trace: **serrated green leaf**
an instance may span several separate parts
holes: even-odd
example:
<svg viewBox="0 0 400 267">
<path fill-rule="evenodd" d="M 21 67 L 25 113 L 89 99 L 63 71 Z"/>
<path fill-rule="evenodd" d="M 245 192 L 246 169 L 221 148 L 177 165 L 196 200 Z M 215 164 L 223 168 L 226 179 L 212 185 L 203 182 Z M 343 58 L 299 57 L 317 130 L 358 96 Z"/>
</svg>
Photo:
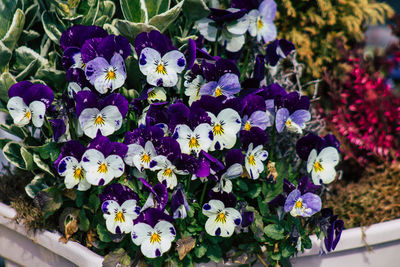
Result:
<svg viewBox="0 0 400 267">
<path fill-rule="evenodd" d="M 23 159 L 27 170 L 32 170 L 33 166 L 33 158 L 32 153 L 29 152 L 25 147 L 21 147 L 21 155 Z"/>
<path fill-rule="evenodd" d="M 182 1 L 176 5 L 171 9 L 163 13 L 157 15 L 153 17 L 149 20 L 149 24 L 155 27 L 161 32 L 163 32 L 177 19 L 179 15 L 182 10 L 182 8 L 184 1 Z"/>
<path fill-rule="evenodd" d="M 111 240 L 110 233 L 108 231 L 103 225 L 99 224 L 97 226 L 97 233 L 99 237 L 99 239 L 103 242 L 107 242 L 105 243 L 111 242 L 112 238 Z"/>
<path fill-rule="evenodd" d="M 123 15 L 125 19 L 131 22 L 140 23 L 144 23 L 148 21 L 148 16 L 147 11 L 144 0 L 120 0 L 120 5 Z"/>
<path fill-rule="evenodd" d="M 268 224 L 264 229 L 264 233 L 270 238 L 271 238 L 275 240 L 280 240 L 285 238 L 284 233 L 284 228 L 276 224 Z"/>
<path fill-rule="evenodd" d="M 38 174 L 40 175 L 36 175 L 32 181 L 27 185 L 25 187 L 25 191 L 28 196 L 33 199 L 36 195 L 39 192 L 47 188 L 48 188 L 48 186 L 45 181 L 44 176 L 44 174 Z"/>
<path fill-rule="evenodd" d="M 53 12 L 44 11 L 41 17 L 41 19 L 45 33 L 53 42 L 59 45 L 59 41 L 62 34 L 62 32 L 66 30 L 66 26 L 58 19 L 56 14 Z"/>
<path fill-rule="evenodd" d="M 136 23 L 125 20 L 116 20 L 115 22 L 115 26 L 118 31 L 126 38 L 127 38 L 129 42 L 133 43 L 137 35 L 142 32 L 149 32 L 152 30 L 157 30 L 157 28 L 151 25 L 146 24 L 142 23 Z"/>
<path fill-rule="evenodd" d="M 33 156 L 33 160 L 35 164 L 36 164 L 38 168 L 44 171 L 54 177 L 55 176 L 52 171 L 50 167 L 44 162 L 42 160 L 38 154 L 34 154 Z"/>
<path fill-rule="evenodd" d="M 4 146 L 3 151 L 5 157 L 9 162 L 13 164 L 17 167 L 21 169 L 26 169 L 26 167 L 27 167 L 21 154 L 21 150 L 22 146 L 20 143 L 16 142 L 9 142 Z"/>
<path fill-rule="evenodd" d="M 85 213 L 84 209 L 81 209 L 79 215 L 79 229 L 82 231 L 87 232 L 89 230 L 90 226 L 90 222 Z"/>
<path fill-rule="evenodd" d="M 8 64 L 12 56 L 12 52 L 1 40 L 0 43 L 0 71 L 4 69 Z"/>
<path fill-rule="evenodd" d="M 16 81 L 14 77 L 8 72 L 5 72 L 1 74 L 0 79 L 0 100 L 4 103 L 6 104 L 7 103 L 9 99 L 8 95 L 8 91 L 11 86 L 16 83 Z"/>
<path fill-rule="evenodd" d="M 145 0 L 145 3 L 148 14 L 149 19 L 156 15 L 166 12 L 169 8 L 170 4 L 170 0 Z"/>
<path fill-rule="evenodd" d="M 17 9 L 13 17 L 12 23 L 10 27 L 7 32 L 1 40 L 4 44 L 7 47 L 12 51 L 14 50 L 15 46 L 19 39 L 24 27 L 25 21 L 25 15 L 21 9 Z"/>
<path fill-rule="evenodd" d="M 199 20 L 199 19 L 207 17 L 209 15 L 210 11 L 206 4 L 204 0 L 185 0 L 183 6 L 182 10 L 184 15 L 188 20 L 193 21 Z"/>
</svg>

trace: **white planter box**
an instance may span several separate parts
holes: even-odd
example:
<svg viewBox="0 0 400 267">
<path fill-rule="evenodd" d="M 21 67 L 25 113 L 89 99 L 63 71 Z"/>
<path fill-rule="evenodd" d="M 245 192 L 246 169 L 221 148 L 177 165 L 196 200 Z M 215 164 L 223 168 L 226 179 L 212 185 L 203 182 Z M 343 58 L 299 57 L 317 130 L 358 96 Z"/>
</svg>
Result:
<svg viewBox="0 0 400 267">
<path fill-rule="evenodd" d="M 311 237 L 313 248 L 295 258 L 292 259 L 292 264 L 297 267 L 327 267 L 348 266 L 357 267 L 370 266 L 385 267 L 400 266 L 400 219 L 392 221 L 376 224 L 364 229 L 364 235 L 361 228 L 355 228 L 344 230 L 342 234 L 341 239 L 335 251 L 327 255 L 319 256 L 320 241 L 314 236 Z M 103 258 L 77 243 L 71 241 L 66 244 L 59 242 L 60 234 L 47 231 L 39 232 L 35 235 L 28 234 L 23 226 L 19 225 L 12 220 L 16 214 L 15 210 L 6 205 L 0 203 L 0 256 L 11 262 L 25 266 L 39 266 L 43 267 L 52 266 L 62 267 L 65 266 L 86 266 L 91 267 L 102 266 Z M 214 264 L 209 263 L 197 265 L 200 266 L 216 266 Z M 373 250 L 368 250 L 366 244 Z M 256 266 L 262 266 L 259 262 Z"/>
</svg>

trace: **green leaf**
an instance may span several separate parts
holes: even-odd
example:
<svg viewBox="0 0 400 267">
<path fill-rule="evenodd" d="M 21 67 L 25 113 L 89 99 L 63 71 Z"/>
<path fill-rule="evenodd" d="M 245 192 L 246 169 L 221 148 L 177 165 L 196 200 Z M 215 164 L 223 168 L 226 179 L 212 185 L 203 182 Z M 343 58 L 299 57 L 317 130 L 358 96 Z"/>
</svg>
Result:
<svg viewBox="0 0 400 267">
<path fill-rule="evenodd" d="M 4 138 L 1 138 L 0 141 L 0 150 L 2 150 L 7 143 L 12 142 L 12 140 Z"/>
<path fill-rule="evenodd" d="M 37 31 L 32 30 L 26 31 L 28 30 L 23 30 L 23 31 L 20 38 L 20 42 L 22 43 L 26 43 L 35 39 L 41 36 Z"/>
<path fill-rule="evenodd" d="M 46 183 L 44 178 L 44 174 L 39 174 L 34 177 L 34 178 L 29 184 L 25 186 L 25 191 L 28 196 L 33 199 L 36 195 L 39 192 L 49 187 L 48 186 Z"/>
<path fill-rule="evenodd" d="M 248 190 L 248 186 L 246 182 L 243 180 L 245 179 L 239 178 L 235 179 L 234 180 L 234 181 L 238 188 L 239 187 L 242 191 L 247 192 Z"/>
<path fill-rule="evenodd" d="M 21 150 L 22 146 L 20 143 L 16 142 L 10 142 L 4 146 L 3 151 L 4 155 L 6 159 L 17 167 L 22 169 L 26 169 L 27 167 L 23 158 L 21 154 Z"/>
<path fill-rule="evenodd" d="M 24 28 L 26 29 L 30 29 L 30 28 L 36 21 L 37 16 L 38 18 L 39 12 L 39 4 L 36 3 L 28 7 L 25 11 L 25 20 L 27 23 Z"/>
<path fill-rule="evenodd" d="M 85 213 L 84 209 L 81 209 L 79 215 L 79 229 L 82 231 L 86 232 L 88 231 L 90 226 L 90 222 Z"/>
<path fill-rule="evenodd" d="M 306 249 L 311 249 L 312 247 L 312 243 L 310 238 L 308 237 L 310 236 L 302 236 L 302 239 L 301 239 L 303 247 Z"/>
<path fill-rule="evenodd" d="M 257 198 L 260 194 L 262 189 L 260 184 L 252 183 L 248 186 L 249 188 L 247 194 L 251 199 Z"/>
<path fill-rule="evenodd" d="M 21 147 L 21 155 L 23 159 L 27 170 L 32 170 L 33 166 L 33 160 L 32 153 L 29 152 L 25 147 Z"/>
<path fill-rule="evenodd" d="M 195 21 L 208 16 L 210 12 L 210 11 L 206 4 L 204 0 L 185 0 L 183 6 L 183 13 L 186 18 L 191 21 Z"/>
<path fill-rule="evenodd" d="M 281 258 L 281 254 L 279 253 L 274 253 L 271 255 L 271 259 L 275 261 L 279 261 Z"/>
<path fill-rule="evenodd" d="M 99 197 L 95 194 L 91 194 L 89 198 L 89 203 L 88 203 L 90 208 L 92 208 L 94 212 L 96 212 L 100 206 L 100 201 Z"/>
<path fill-rule="evenodd" d="M 287 258 L 291 257 L 296 251 L 296 249 L 292 246 L 289 244 L 285 244 L 285 245 L 282 250 L 282 257 Z"/>
<path fill-rule="evenodd" d="M 3 103 L 7 103 L 9 99 L 8 95 L 8 91 L 11 86 L 16 83 L 16 81 L 14 77 L 8 72 L 5 72 L 1 74 L 0 79 L 0 99 Z"/>
<path fill-rule="evenodd" d="M 57 143 L 52 142 L 41 146 L 29 147 L 32 148 L 34 152 L 39 153 L 39 154 L 41 158 L 46 160 L 49 159 L 53 162 L 54 161 L 58 158 L 61 149 Z"/>
<path fill-rule="evenodd" d="M 222 259 L 222 251 L 220 246 L 218 245 L 213 245 L 209 247 L 209 248 L 206 252 L 207 257 L 211 260 L 217 263 L 219 263 Z"/>
<path fill-rule="evenodd" d="M 156 15 L 166 12 L 169 8 L 170 4 L 170 0 L 145 0 L 145 4 L 147 9 L 149 19 Z"/>
<path fill-rule="evenodd" d="M 131 22 L 142 23 L 148 21 L 148 17 L 147 10 L 145 5 L 144 0 L 120 0 L 120 4 L 123 15 L 125 19 Z"/>
<path fill-rule="evenodd" d="M 185 1 L 182 1 L 176 5 L 171 9 L 165 12 L 160 14 L 153 17 L 149 20 L 149 24 L 156 27 L 161 32 L 163 32 L 177 19 L 179 15 L 182 10 L 182 6 L 184 2 Z"/>
<path fill-rule="evenodd" d="M 30 48 L 29 48 L 25 46 L 21 46 L 23 47 L 18 47 L 15 51 L 15 63 L 13 64 L 13 68 L 16 72 L 21 73 L 22 72 L 26 72 L 25 76 L 23 77 L 19 73 L 19 79 L 22 79 L 30 73 L 32 73 L 36 72 L 38 68 L 42 65 L 44 65 L 48 64 L 48 60 L 41 56 L 36 52 Z M 39 62 L 37 64 L 33 64 L 34 60 L 35 62 Z"/>
<path fill-rule="evenodd" d="M 276 240 L 281 240 L 285 238 L 284 233 L 284 228 L 276 224 L 269 224 L 264 228 L 264 232 L 268 237 L 273 239 Z"/>
<path fill-rule="evenodd" d="M 12 56 L 12 52 L 1 40 L 0 43 L 0 71 L 2 71 L 8 64 Z"/>
<path fill-rule="evenodd" d="M 106 267 L 113 267 L 117 266 L 126 267 L 131 266 L 131 259 L 127 252 L 122 248 L 118 248 L 120 249 L 115 250 L 104 257 L 103 265 L 101 266 Z"/>
<path fill-rule="evenodd" d="M 157 28 L 151 25 L 146 24 L 142 23 L 136 23 L 125 20 L 116 20 L 115 25 L 115 26 L 120 33 L 129 40 L 129 42 L 133 43 L 137 35 L 141 33 L 142 32 L 149 32 L 152 30 L 157 30 Z"/>
<path fill-rule="evenodd" d="M 106 16 L 111 19 L 114 16 L 116 8 L 115 3 L 112 1 L 105 1 L 104 0 L 103 5 L 101 8 L 101 14 Z"/>
<path fill-rule="evenodd" d="M 11 25 L 9 29 L 5 35 L 1 40 L 7 48 L 8 47 L 12 52 L 14 49 L 16 44 L 20 37 L 21 33 L 22 33 L 25 22 L 25 15 L 21 9 L 17 9 L 13 17 L 13 20 Z"/>
<path fill-rule="evenodd" d="M 40 208 L 45 212 L 53 212 L 59 209 L 63 203 L 62 199 L 62 195 L 60 191 L 57 188 L 53 187 L 49 187 L 37 193 L 35 197 L 34 198 L 34 202 L 39 205 Z"/>
<path fill-rule="evenodd" d="M 141 72 L 139 68 L 139 64 L 137 58 L 136 60 L 133 56 L 129 56 L 125 61 L 125 65 L 126 67 L 127 73 L 136 73 L 136 75 L 129 75 L 128 74 L 126 83 L 127 81 L 128 88 L 133 88 L 139 91 L 141 90 L 142 82 L 145 78 L 145 77 Z M 139 96 L 136 96 L 132 95 L 132 96 L 137 97 Z M 133 93 L 135 92 L 130 92 Z"/>
<path fill-rule="evenodd" d="M 1 1 L 0 10 L 0 38 L 2 38 L 7 32 L 10 26 L 11 22 L 16 10 L 20 5 L 22 1 L 14 0 L 3 0 Z"/>
<path fill-rule="evenodd" d="M 204 256 L 205 255 L 207 251 L 207 247 L 203 244 L 200 245 L 195 247 L 194 252 L 196 256 L 196 257 L 200 258 Z"/>
<path fill-rule="evenodd" d="M 37 167 L 54 177 L 56 177 L 55 176 L 52 171 L 50 167 L 44 162 L 43 162 L 38 154 L 34 154 L 33 156 L 33 160 Z"/>
<path fill-rule="evenodd" d="M 100 0 L 92 0 L 88 1 L 82 1 L 79 9 L 83 9 L 85 11 L 81 13 L 84 14 L 84 18 L 82 22 L 82 24 L 87 25 L 92 25 L 95 21 L 98 15 L 100 7 Z"/>
<path fill-rule="evenodd" d="M 58 70 L 48 65 L 47 66 L 43 66 L 39 68 L 34 77 L 43 81 L 56 91 L 55 89 L 58 89 L 60 93 L 64 87 L 65 88 L 66 87 L 65 72 L 65 71 Z"/>
<path fill-rule="evenodd" d="M 107 242 L 105 243 L 111 242 L 112 238 L 111 240 L 110 233 L 108 231 L 103 225 L 99 224 L 97 226 L 97 233 L 99 237 L 99 239 L 103 242 Z"/>
<path fill-rule="evenodd" d="M 42 22 L 44 30 L 47 36 L 55 43 L 59 45 L 59 41 L 62 34 L 62 32 L 66 30 L 66 26 L 63 23 L 63 22 L 58 19 L 56 14 L 53 12 L 44 11 L 41 17 Z"/>
</svg>

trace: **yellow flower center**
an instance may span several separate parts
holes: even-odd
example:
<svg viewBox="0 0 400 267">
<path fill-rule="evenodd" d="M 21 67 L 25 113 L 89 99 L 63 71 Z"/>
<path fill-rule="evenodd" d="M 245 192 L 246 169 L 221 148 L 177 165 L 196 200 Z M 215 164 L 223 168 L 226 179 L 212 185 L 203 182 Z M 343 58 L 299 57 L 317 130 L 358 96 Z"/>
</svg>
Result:
<svg viewBox="0 0 400 267">
<path fill-rule="evenodd" d="M 145 153 L 141 158 L 141 161 L 147 163 L 151 162 L 150 161 L 150 156 L 149 155 Z"/>
<path fill-rule="evenodd" d="M 161 239 L 161 236 L 156 232 L 155 232 L 151 235 L 150 240 L 150 242 L 153 244 L 157 242 L 158 243 L 160 243 Z"/>
<path fill-rule="evenodd" d="M 166 75 L 167 73 L 165 66 L 161 63 L 159 64 L 158 65 L 156 69 L 156 71 L 159 75 L 160 74 Z"/>
<path fill-rule="evenodd" d="M 257 21 L 257 29 L 259 29 L 260 30 L 263 26 L 264 25 L 262 20 L 259 18 Z"/>
<path fill-rule="evenodd" d="M 297 208 L 302 208 L 303 207 L 302 202 L 301 200 L 297 200 L 295 206 Z"/>
<path fill-rule="evenodd" d="M 255 159 L 254 155 L 250 155 L 248 158 L 248 162 L 249 164 L 254 166 L 256 163 L 255 164 Z"/>
<path fill-rule="evenodd" d="M 98 172 L 101 173 L 106 173 L 108 172 L 108 168 L 106 164 L 107 163 L 102 163 L 98 168 Z"/>
<path fill-rule="evenodd" d="M 292 121 L 289 119 L 288 119 L 285 124 L 286 124 L 287 127 L 290 127 L 292 125 Z"/>
<path fill-rule="evenodd" d="M 226 216 L 224 212 L 220 212 L 217 216 L 215 220 L 216 223 L 220 222 L 224 224 L 226 223 Z"/>
<path fill-rule="evenodd" d="M 98 115 L 95 120 L 94 123 L 96 126 L 99 125 L 104 125 L 104 121 L 105 121 L 103 117 L 100 115 Z"/>
<path fill-rule="evenodd" d="M 220 135 L 224 134 L 224 130 L 220 124 L 216 124 L 213 128 L 213 134 L 216 135 Z"/>
<path fill-rule="evenodd" d="M 323 171 L 324 168 L 323 167 L 319 161 L 317 161 L 316 163 L 315 161 L 314 168 L 315 173 L 316 172 Z"/>
<path fill-rule="evenodd" d="M 172 175 L 172 170 L 169 168 L 167 169 L 163 172 L 163 176 L 167 176 L 171 177 Z"/>
<path fill-rule="evenodd" d="M 190 149 L 194 147 L 197 148 L 201 147 L 200 146 L 197 139 L 195 138 L 197 137 L 191 137 L 189 141 L 189 147 Z"/>
<path fill-rule="evenodd" d="M 114 71 L 113 70 L 109 70 L 106 77 L 106 80 L 112 80 L 116 79 L 116 75 Z"/>
<path fill-rule="evenodd" d="M 222 94 L 222 89 L 218 86 L 215 91 L 215 96 L 217 97 L 222 95 L 223 93 Z"/>
<path fill-rule="evenodd" d="M 119 222 L 121 223 L 125 222 L 125 218 L 123 213 L 124 212 L 120 211 L 115 215 L 115 222 Z"/>
<path fill-rule="evenodd" d="M 151 90 L 153 91 L 148 92 L 148 98 L 152 98 L 156 97 L 156 93 L 155 90 Z"/>
<path fill-rule="evenodd" d="M 74 179 L 78 180 L 82 180 L 83 178 L 83 172 L 82 168 L 76 168 L 74 171 L 73 178 L 74 176 Z"/>
<path fill-rule="evenodd" d="M 247 121 L 244 127 L 244 130 L 249 131 L 251 129 L 251 125 L 249 121 Z"/>
<path fill-rule="evenodd" d="M 32 114 L 31 114 L 30 110 L 27 110 L 24 117 L 28 119 L 30 119 Z"/>
</svg>

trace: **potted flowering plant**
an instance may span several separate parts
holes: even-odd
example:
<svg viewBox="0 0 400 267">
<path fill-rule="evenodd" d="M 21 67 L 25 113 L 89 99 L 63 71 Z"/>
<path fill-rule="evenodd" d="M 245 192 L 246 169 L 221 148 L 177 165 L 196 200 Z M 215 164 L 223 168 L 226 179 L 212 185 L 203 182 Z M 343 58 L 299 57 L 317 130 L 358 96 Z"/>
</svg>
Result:
<svg viewBox="0 0 400 267">
<path fill-rule="evenodd" d="M 156 8 L 138 1 L 136 8 L 121 0 L 120 10 L 124 19 L 116 19 L 103 27 L 77 24 L 66 28 L 57 39 L 51 27 L 44 28 L 54 46 L 52 68 L 29 69 L 22 78 L 14 79 L 12 65 L 7 75 L 7 95 L 0 100 L 9 116 L 2 128 L 20 139 L 1 139 L 1 146 L 7 160 L 32 178 L 24 188 L 45 226 L 50 227 L 52 221 L 58 221 L 63 241 L 75 240 L 104 256 L 104 264 L 132 265 L 141 260 L 157 266 L 167 262 L 185 266 L 208 261 L 246 263 L 260 261 L 264 264 L 289 264 L 289 258 L 311 247 L 310 235 L 315 232 L 324 240 L 322 249 L 327 252 L 336 248 L 344 224 L 329 210 L 323 209 L 320 195 L 324 185 L 334 181 L 339 160 L 339 143 L 333 135 L 319 136 L 323 124 L 313 114 L 309 98 L 302 95 L 301 70 L 293 44 L 283 39 L 277 39 L 274 23 L 276 4 L 271 0 L 249 2 L 245 7 L 235 8 L 235 0 L 229 9 L 210 9 L 201 0 L 180 2 Z M 183 28 L 169 27 L 174 22 L 187 25 Z M 105 0 L 103 8 L 112 4 Z"/>
</svg>

